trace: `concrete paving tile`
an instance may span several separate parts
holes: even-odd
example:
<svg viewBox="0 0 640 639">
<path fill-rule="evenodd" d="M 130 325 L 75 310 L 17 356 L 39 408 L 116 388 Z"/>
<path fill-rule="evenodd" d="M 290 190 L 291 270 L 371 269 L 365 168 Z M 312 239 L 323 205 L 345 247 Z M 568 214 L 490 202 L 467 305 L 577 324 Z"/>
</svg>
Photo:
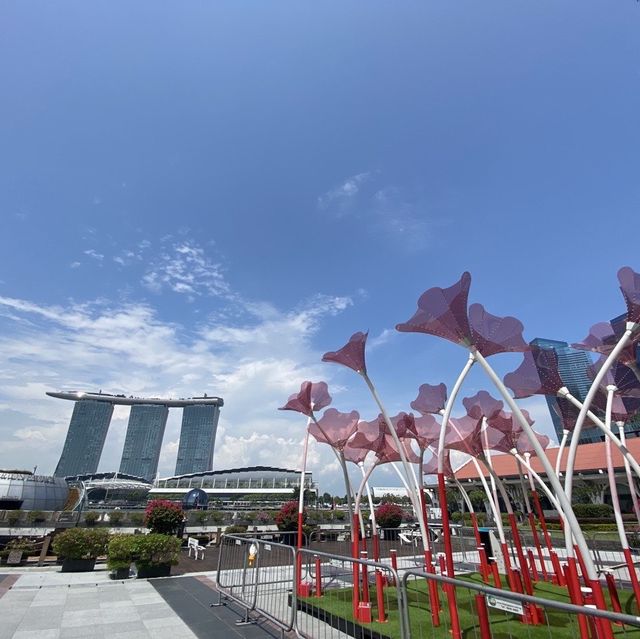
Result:
<svg viewBox="0 0 640 639">
<path fill-rule="evenodd" d="M 114 610 L 125 608 L 135 608 L 136 604 L 130 599 L 128 598 L 124 600 L 110 601 L 101 601 L 99 604 L 100 609 L 103 610 L 105 609 Z"/>
<path fill-rule="evenodd" d="M 151 629 L 149 631 L 150 636 L 154 639 L 195 639 L 196 635 L 183 623 L 182 627 L 171 627 Z"/>
<path fill-rule="evenodd" d="M 141 631 L 134 631 L 122 633 L 118 633 L 111 635 L 110 634 L 108 639 L 151 639 L 152 635 L 145 630 Z"/>
<path fill-rule="evenodd" d="M 13 639 L 16 630 L 18 626 L 19 622 L 15 622 L 7 621 L 3 617 L 0 627 L 0 639 Z"/>
<path fill-rule="evenodd" d="M 92 626 L 84 625 L 82 626 L 63 628 L 60 629 L 60 639 L 87 639 L 88 636 L 92 639 L 110 639 L 103 631 L 103 625 L 94 625 Z"/>
<path fill-rule="evenodd" d="M 182 627 L 185 627 L 185 623 L 176 616 L 172 618 L 162 618 L 146 619 L 142 621 L 147 630 L 152 630 L 164 628 L 169 628 L 174 629 Z"/>
<path fill-rule="evenodd" d="M 22 631 L 18 630 L 13 636 L 13 639 L 59 639 L 60 633 L 59 629 L 53 629 L 51 630 L 36 630 Z"/>
<path fill-rule="evenodd" d="M 44 608 L 39 608 L 31 609 L 31 607 L 18 626 L 18 631 L 23 631 L 40 630 L 45 631 L 55 629 L 59 629 L 61 624 L 63 612 L 61 608 L 54 611 L 44 612 Z"/>
<path fill-rule="evenodd" d="M 99 610 L 88 610 L 68 611 L 64 610 L 60 627 L 65 628 L 83 626 L 91 626 L 95 624 L 102 624 L 102 619 Z"/>
<path fill-rule="evenodd" d="M 160 604 L 151 604 L 136 606 L 136 610 L 142 619 L 151 619 L 172 618 L 176 618 L 176 613 L 165 603 Z"/>
<path fill-rule="evenodd" d="M 106 637 L 110 637 L 116 634 L 122 634 L 136 632 L 145 632 L 147 631 L 142 621 L 127 621 L 125 622 L 119 622 L 105 623 L 101 626 L 102 630 Z"/>
<path fill-rule="evenodd" d="M 102 623 L 132 622 L 141 621 L 141 618 L 135 608 L 120 608 L 116 609 L 102 609 L 100 614 Z"/>
</svg>

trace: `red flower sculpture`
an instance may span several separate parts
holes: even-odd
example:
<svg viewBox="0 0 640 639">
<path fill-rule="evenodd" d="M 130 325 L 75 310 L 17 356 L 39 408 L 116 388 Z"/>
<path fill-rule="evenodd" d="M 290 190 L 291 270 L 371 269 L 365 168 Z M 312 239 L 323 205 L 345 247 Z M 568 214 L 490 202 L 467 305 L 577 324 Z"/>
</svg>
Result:
<svg viewBox="0 0 640 639">
<path fill-rule="evenodd" d="M 419 393 L 415 400 L 411 402 L 411 407 L 423 415 L 428 414 L 437 414 L 445 408 L 447 397 L 447 387 L 443 382 L 437 385 L 423 384 L 419 387 Z"/>
<path fill-rule="evenodd" d="M 299 412 L 311 418 L 313 412 L 321 410 L 330 404 L 332 399 L 328 392 L 328 387 L 326 382 L 313 383 L 309 381 L 305 381 L 301 385 L 300 391 L 296 394 L 291 395 L 285 406 L 278 409 L 281 410 L 290 410 Z"/>
<path fill-rule="evenodd" d="M 502 401 L 496 399 L 490 395 L 487 391 L 481 390 L 474 396 L 463 399 L 463 404 L 469 416 L 475 419 L 482 419 L 483 417 L 489 419 L 501 411 L 504 405 Z"/>
<path fill-rule="evenodd" d="M 356 430 L 358 425 L 359 413 L 355 410 L 348 413 L 342 413 L 333 408 L 326 410 L 321 419 L 309 425 L 309 432 L 318 442 L 325 443 L 338 450 L 342 450 Z"/>
<path fill-rule="evenodd" d="M 366 374 L 365 353 L 365 347 L 368 333 L 357 332 L 351 336 L 347 344 L 337 351 L 325 353 L 321 360 L 325 362 L 331 362 L 341 364 L 359 373 Z"/>
</svg>

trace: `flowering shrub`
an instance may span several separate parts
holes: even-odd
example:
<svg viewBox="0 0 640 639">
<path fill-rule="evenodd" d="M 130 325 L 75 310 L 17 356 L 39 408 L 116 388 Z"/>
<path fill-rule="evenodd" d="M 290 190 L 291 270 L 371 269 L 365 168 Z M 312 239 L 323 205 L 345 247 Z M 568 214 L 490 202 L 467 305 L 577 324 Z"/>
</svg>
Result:
<svg viewBox="0 0 640 639">
<path fill-rule="evenodd" d="M 184 512 L 181 507 L 168 500 L 154 500 L 149 502 L 145 512 L 144 524 L 153 533 L 169 535 L 175 534 L 184 519 Z"/>
<path fill-rule="evenodd" d="M 293 531 L 297 529 L 298 511 L 298 503 L 295 501 L 290 501 L 285 503 L 275 517 L 275 522 L 279 530 L 284 531 Z M 306 512 L 303 511 L 303 525 L 306 521 Z"/>
<path fill-rule="evenodd" d="M 388 503 L 380 506 L 375 512 L 377 525 L 382 528 L 397 528 L 403 520 L 403 510 L 399 505 Z"/>
</svg>

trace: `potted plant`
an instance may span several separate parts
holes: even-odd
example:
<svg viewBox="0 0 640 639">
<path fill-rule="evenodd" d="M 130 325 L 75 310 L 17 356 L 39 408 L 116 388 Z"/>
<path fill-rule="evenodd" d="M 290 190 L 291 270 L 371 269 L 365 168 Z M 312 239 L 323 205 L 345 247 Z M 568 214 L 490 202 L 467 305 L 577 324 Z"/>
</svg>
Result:
<svg viewBox="0 0 640 639">
<path fill-rule="evenodd" d="M 375 512 L 377 526 L 384 530 L 384 539 L 397 539 L 398 537 L 397 529 L 402 521 L 403 517 L 403 509 L 396 504 L 386 503 L 378 507 Z"/>
<path fill-rule="evenodd" d="M 99 518 L 99 513 L 92 511 L 90 511 L 85 513 L 84 519 L 87 526 L 94 526 L 97 522 Z"/>
<path fill-rule="evenodd" d="M 168 500 L 151 500 L 145 511 L 145 515 L 144 524 L 149 528 L 151 533 L 155 533 L 167 535 L 173 535 L 177 533 L 181 526 L 185 518 L 183 509 L 178 505 Z"/>
<path fill-rule="evenodd" d="M 106 554 L 107 546 L 109 539 L 109 532 L 105 529 L 92 530 L 81 528 L 71 528 L 57 535 L 53 542 L 53 549 L 58 556 L 63 558 L 62 567 L 62 572 L 77 572 L 92 571 L 98 556 Z"/>
<path fill-rule="evenodd" d="M 109 522 L 111 526 L 118 526 L 122 523 L 123 519 L 123 515 L 122 511 L 118 510 L 113 510 L 109 515 Z"/>
<path fill-rule="evenodd" d="M 137 535 L 133 537 L 134 555 L 139 578 L 147 578 L 169 576 L 172 565 L 177 565 L 182 541 L 176 537 L 157 533 L 151 533 L 147 535 Z"/>
<path fill-rule="evenodd" d="M 107 553 L 107 566 L 112 572 L 112 578 L 117 579 L 129 579 L 130 567 L 135 558 L 136 542 L 135 536 L 130 535 L 118 534 L 112 536 L 109 542 Z"/>
<path fill-rule="evenodd" d="M 15 527 L 20 521 L 22 514 L 22 510 L 9 510 L 7 516 L 9 527 Z"/>
</svg>

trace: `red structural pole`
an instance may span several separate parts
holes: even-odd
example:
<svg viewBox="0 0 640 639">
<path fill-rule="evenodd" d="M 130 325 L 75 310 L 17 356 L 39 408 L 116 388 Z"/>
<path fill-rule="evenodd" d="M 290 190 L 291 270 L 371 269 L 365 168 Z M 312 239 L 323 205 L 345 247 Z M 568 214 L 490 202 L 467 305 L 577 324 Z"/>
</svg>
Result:
<svg viewBox="0 0 640 639">
<path fill-rule="evenodd" d="M 360 600 L 359 581 L 359 569 L 357 561 L 359 544 L 358 533 L 358 523 L 357 514 L 354 514 L 352 522 L 353 538 L 351 542 L 353 563 L 352 567 L 353 583 L 353 611 L 354 619 L 358 619 L 358 613 Z"/>
<path fill-rule="evenodd" d="M 532 551 L 528 548 L 527 554 L 531 571 L 531 576 L 534 582 L 539 581 L 539 576 L 535 562 L 535 559 Z"/>
<path fill-rule="evenodd" d="M 606 573 L 605 578 L 607 583 L 608 589 L 614 612 L 621 613 L 622 609 L 617 590 L 614 576 L 610 573 Z"/>
<path fill-rule="evenodd" d="M 483 594 L 477 594 L 475 597 L 475 601 L 479 624 L 480 630 L 480 635 L 481 639 L 492 639 L 492 635 L 490 625 L 488 611 L 485 598 Z"/>
<path fill-rule="evenodd" d="M 529 523 L 537 553 L 540 564 L 540 568 L 545 582 L 548 578 L 546 566 L 535 522 L 535 518 L 533 512 L 529 512 L 528 517 Z"/>
<path fill-rule="evenodd" d="M 447 565 L 447 576 L 453 579 L 455 574 L 454 569 L 450 524 L 447 506 L 446 487 L 444 473 L 438 472 L 438 489 L 445 548 L 446 561 Z M 445 590 L 447 597 L 451 626 L 452 639 L 462 639 L 461 631 L 457 606 L 455 588 L 448 586 Z"/>
<path fill-rule="evenodd" d="M 490 565 L 494 582 L 495 587 L 501 589 L 502 589 L 502 584 L 497 564 L 494 560 Z"/>
<path fill-rule="evenodd" d="M 314 557 L 315 561 L 316 589 L 316 593 L 315 594 L 317 598 L 322 597 L 322 588 L 321 565 L 320 557 L 316 555 Z"/>
<path fill-rule="evenodd" d="M 478 527 L 477 516 L 475 512 L 471 512 L 470 516 L 474 532 L 474 535 L 480 559 L 480 571 L 484 582 L 488 584 L 490 570 L 485 549 L 481 541 L 479 529 Z"/>
<path fill-rule="evenodd" d="M 390 550 L 390 555 L 391 565 L 396 574 L 397 574 L 398 570 L 397 557 L 397 552 L 394 548 Z"/>
<path fill-rule="evenodd" d="M 381 570 L 376 569 L 375 575 L 376 579 L 376 587 L 377 609 L 378 613 L 377 620 L 378 622 L 383 623 L 387 621 L 385 610 L 384 599 L 384 581 L 383 576 Z"/>
<path fill-rule="evenodd" d="M 362 563 L 362 596 L 361 601 L 364 603 L 369 603 L 370 601 L 369 593 L 368 572 L 368 567 L 366 563 Z M 366 561 L 368 557 L 367 551 L 361 551 L 360 555 L 362 559 Z"/>
<path fill-rule="evenodd" d="M 584 602 L 582 597 L 577 570 L 576 561 L 574 557 L 567 558 L 566 573 L 566 582 L 571 601 L 575 605 L 584 606 Z M 578 614 L 577 618 L 581 639 L 590 639 L 590 635 L 587 621 L 584 615 Z"/>
<path fill-rule="evenodd" d="M 632 586 L 635 596 L 636 600 L 640 605 L 640 585 L 631 553 L 629 547 L 623 548 L 623 550 L 627 566 L 630 576 Z M 633 491 L 633 486 L 631 488 Z"/>
</svg>

